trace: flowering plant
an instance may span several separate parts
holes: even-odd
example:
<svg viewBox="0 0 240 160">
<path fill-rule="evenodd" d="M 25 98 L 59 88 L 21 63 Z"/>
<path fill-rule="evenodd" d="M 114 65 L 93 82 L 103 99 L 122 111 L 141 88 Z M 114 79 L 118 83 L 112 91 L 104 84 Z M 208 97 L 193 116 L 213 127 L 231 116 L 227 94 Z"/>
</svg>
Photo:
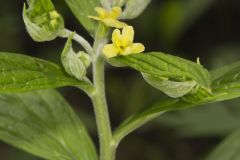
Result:
<svg viewBox="0 0 240 160">
<path fill-rule="evenodd" d="M 42 158 L 52 160 L 114 160 L 117 147 L 123 138 L 146 123 L 168 111 L 191 108 L 196 106 L 235 98 L 240 96 L 239 87 L 239 73 L 240 63 L 233 64 L 209 72 L 205 67 L 201 65 L 199 59 L 195 62 L 160 52 L 144 52 L 147 47 L 140 43 L 134 43 L 134 27 L 122 21 L 139 16 L 149 4 L 150 0 L 77 0 L 65 0 L 75 16 L 93 38 L 94 43 L 90 44 L 85 38 L 75 32 L 65 28 L 64 18 L 56 9 L 50 0 L 28 0 L 23 9 L 23 19 L 27 30 L 32 39 L 38 42 L 51 41 L 58 37 L 68 38 L 61 55 L 62 67 L 45 60 L 15 53 L 0 52 L 0 67 L 1 71 L 0 78 L 0 100 L 1 104 L 0 111 L 0 139 L 5 142 Z M 114 132 L 111 127 L 105 90 L 105 66 L 106 62 L 115 67 L 129 66 L 139 72 L 148 84 L 167 95 L 167 99 L 162 99 L 152 106 L 141 112 L 134 114 L 123 122 Z M 72 86 L 82 90 L 91 98 L 94 108 L 99 139 L 99 155 L 92 140 L 80 119 L 58 92 L 52 88 Z M 76 41 L 85 50 L 75 51 L 72 46 L 72 41 Z M 88 74 L 90 66 L 92 66 L 92 80 Z"/>
</svg>

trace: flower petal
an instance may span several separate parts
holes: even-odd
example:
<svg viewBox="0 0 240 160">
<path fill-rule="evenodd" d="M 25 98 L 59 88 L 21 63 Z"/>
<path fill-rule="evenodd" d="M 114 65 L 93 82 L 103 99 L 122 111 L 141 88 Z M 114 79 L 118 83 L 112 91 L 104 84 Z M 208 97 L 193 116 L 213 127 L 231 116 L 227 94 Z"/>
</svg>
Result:
<svg viewBox="0 0 240 160">
<path fill-rule="evenodd" d="M 112 34 L 112 41 L 116 46 L 120 47 L 121 43 L 121 39 L 122 39 L 121 33 L 119 29 L 115 29 Z"/>
<path fill-rule="evenodd" d="M 131 47 L 132 53 L 134 54 L 143 52 L 145 50 L 145 46 L 141 43 L 134 43 Z"/>
<path fill-rule="evenodd" d="M 103 48 L 102 53 L 103 51 L 103 53 L 107 58 L 111 58 L 117 56 L 120 51 L 118 47 L 113 44 L 106 44 Z"/>
<path fill-rule="evenodd" d="M 106 18 L 101 21 L 107 26 L 117 28 L 124 28 L 122 27 L 127 26 L 127 24 L 114 19 Z"/>
<path fill-rule="evenodd" d="M 140 53 L 144 51 L 145 50 L 145 46 L 141 43 L 134 43 L 132 46 L 132 53 L 136 54 L 134 53 Z"/>
<path fill-rule="evenodd" d="M 116 19 L 121 15 L 122 11 L 123 10 L 119 7 L 113 7 L 111 11 L 109 13 L 108 18 L 115 19 Z"/>
<path fill-rule="evenodd" d="M 145 49 L 144 45 L 141 43 L 133 43 L 131 46 L 127 47 L 123 53 L 120 54 L 125 55 L 127 55 L 140 53 L 144 51 Z"/>
<path fill-rule="evenodd" d="M 122 44 L 125 48 L 126 47 L 132 44 L 134 39 L 134 30 L 132 26 L 125 26 L 122 31 Z"/>
<path fill-rule="evenodd" d="M 107 13 L 105 9 L 101 7 L 96 7 L 95 10 L 98 14 L 101 19 L 104 18 L 106 18 Z"/>
</svg>

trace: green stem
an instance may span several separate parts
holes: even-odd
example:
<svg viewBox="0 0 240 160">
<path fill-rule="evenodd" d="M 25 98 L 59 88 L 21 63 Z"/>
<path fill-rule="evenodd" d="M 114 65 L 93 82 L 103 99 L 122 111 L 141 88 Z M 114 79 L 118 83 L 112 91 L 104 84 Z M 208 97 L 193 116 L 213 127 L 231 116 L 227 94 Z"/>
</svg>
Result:
<svg viewBox="0 0 240 160">
<path fill-rule="evenodd" d="M 73 37 L 73 39 L 81 45 L 85 50 L 85 51 L 91 55 L 95 54 L 94 53 L 94 51 L 90 44 L 89 44 L 87 40 L 86 40 L 81 36 L 79 34 L 75 33 Z M 72 31 L 68 30 L 69 29 L 64 29 L 60 34 L 59 36 L 63 38 L 67 38 L 71 35 Z"/>
<path fill-rule="evenodd" d="M 96 58 L 93 62 L 93 76 L 95 88 L 95 94 L 92 95 L 92 99 L 94 107 L 96 119 L 100 145 L 100 160 L 114 160 L 115 158 L 115 146 L 112 142 L 112 134 L 108 110 L 105 93 L 104 72 L 104 59 L 100 56 L 96 56 Z"/>
</svg>

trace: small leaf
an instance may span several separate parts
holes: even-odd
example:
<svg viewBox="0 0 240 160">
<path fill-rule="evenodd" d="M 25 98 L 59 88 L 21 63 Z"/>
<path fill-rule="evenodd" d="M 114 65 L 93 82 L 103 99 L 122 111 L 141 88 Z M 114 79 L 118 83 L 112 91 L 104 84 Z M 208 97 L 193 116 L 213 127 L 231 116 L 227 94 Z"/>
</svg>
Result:
<svg viewBox="0 0 240 160">
<path fill-rule="evenodd" d="M 30 153 L 45 159 L 54 160 L 97 160 L 97 157 L 94 146 L 87 132 L 82 123 L 66 101 L 54 90 L 46 90 L 29 93 L 19 94 L 4 94 L 0 95 L 0 139 L 5 142 Z"/>
<path fill-rule="evenodd" d="M 236 160 L 240 159 L 240 143 L 239 139 L 240 135 L 240 130 L 238 130 L 236 131 L 225 139 L 210 155 L 207 159 L 208 160 Z"/>
<path fill-rule="evenodd" d="M 86 77 L 86 71 L 89 66 L 91 62 L 89 55 L 85 53 L 80 51 L 78 54 L 75 53 L 72 47 L 72 39 L 74 35 L 74 33 L 72 33 L 68 39 L 68 40 L 65 46 L 61 56 L 62 62 L 63 65 L 67 73 L 71 75 L 81 81 L 82 79 L 83 81 Z"/>
<path fill-rule="evenodd" d="M 11 53 L 0 52 L 0 92 L 24 92 L 34 90 L 52 88 L 60 87 L 65 86 L 77 86 L 83 88 L 90 87 L 91 83 L 87 81 L 79 81 L 76 79 L 67 75 L 62 68 L 55 64 L 41 59 L 35 58 L 29 56 Z"/>
<path fill-rule="evenodd" d="M 121 19 L 133 19 L 137 17 L 144 11 L 151 1 L 152 0 L 128 0 L 125 5 L 126 5 L 121 17 Z"/>
<path fill-rule="evenodd" d="M 114 60 L 127 65 L 141 72 L 145 75 L 148 75 L 147 81 L 156 88 L 160 89 L 166 93 L 166 87 L 161 87 L 163 84 L 162 78 L 173 82 L 187 82 L 185 83 L 175 83 L 175 88 L 177 91 L 177 84 L 179 90 L 182 90 L 182 93 L 176 93 L 180 96 L 181 94 L 184 95 L 191 89 L 188 88 L 194 88 L 196 82 L 201 88 L 205 88 L 208 92 L 210 89 L 210 83 L 211 85 L 210 77 L 208 71 L 204 67 L 199 64 L 174 56 L 157 52 L 154 52 L 146 54 L 138 54 L 127 56 L 123 56 L 114 58 Z M 173 92 L 169 85 L 168 86 L 169 89 L 168 94 Z M 152 78 L 156 76 L 158 78 Z M 157 87 L 157 83 L 159 83 Z M 184 87 L 184 92 L 183 90 Z M 166 82 L 165 85 L 166 86 Z"/>
<path fill-rule="evenodd" d="M 93 15 L 94 15 L 97 13 L 94 11 L 95 7 L 100 6 L 100 1 L 98 0 L 65 0 L 69 7 L 72 11 L 78 20 L 87 30 L 92 36 L 94 36 L 97 26 L 95 21 L 94 21 L 87 17 Z"/>
<path fill-rule="evenodd" d="M 151 85 L 156 88 L 160 90 L 169 96 L 174 98 L 181 97 L 185 95 L 191 91 L 193 90 L 193 88 L 198 84 L 194 81 L 190 80 L 191 81 L 178 82 L 165 79 L 164 79 L 157 77 L 152 76 L 148 74 L 143 74 L 144 79 Z"/>
<path fill-rule="evenodd" d="M 25 4 L 24 3 L 23 14 L 23 19 L 26 26 L 28 32 L 33 39 L 34 40 L 38 42 L 49 41 L 50 41 L 54 39 L 63 31 L 64 27 L 64 22 L 63 18 L 55 9 L 55 8 L 50 0 L 29 0 L 28 2 L 29 8 L 26 8 Z"/>
</svg>

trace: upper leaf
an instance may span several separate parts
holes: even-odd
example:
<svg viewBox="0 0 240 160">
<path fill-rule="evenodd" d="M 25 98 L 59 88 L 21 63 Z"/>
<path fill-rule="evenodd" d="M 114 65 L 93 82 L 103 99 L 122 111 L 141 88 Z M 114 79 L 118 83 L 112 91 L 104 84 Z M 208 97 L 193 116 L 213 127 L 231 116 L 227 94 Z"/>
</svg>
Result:
<svg viewBox="0 0 240 160">
<path fill-rule="evenodd" d="M 54 39 L 61 33 L 64 28 L 64 21 L 62 16 L 56 11 L 54 6 L 50 0 L 29 0 L 28 3 L 29 7 L 27 9 L 25 5 L 24 4 L 23 15 L 23 19 L 26 26 L 28 32 L 33 39 L 34 40 L 38 42 L 49 41 Z"/>
<path fill-rule="evenodd" d="M 123 19 L 133 19 L 137 17 L 144 11 L 151 1 L 152 0 L 127 0 L 125 5 L 126 5 L 123 13 L 121 17 Z M 120 3 L 121 5 L 121 2 Z"/>
<path fill-rule="evenodd" d="M 0 95 L 0 140 L 40 157 L 51 160 L 97 160 L 97 156 L 92 142 L 85 128 L 77 116 L 66 101 L 54 90 L 47 90 L 43 91 L 39 91 L 30 93 L 18 94 L 4 94 Z"/>
<path fill-rule="evenodd" d="M 48 88 L 52 88 L 64 86 L 78 86 L 83 88 L 83 89 L 90 86 L 90 82 L 86 81 L 79 81 L 76 79 L 67 75 L 62 68 L 55 64 L 47 61 L 36 58 L 31 57 L 24 55 L 9 53 L 0 52 L 0 92 L 23 92 L 28 91 Z"/>
<path fill-rule="evenodd" d="M 96 13 L 95 10 L 94 12 L 95 7 L 100 6 L 100 1 L 98 0 L 65 0 L 65 1 L 68 5 L 80 23 L 86 28 L 89 33 L 93 36 L 97 27 L 96 23 L 88 17 L 88 16 L 97 14 Z"/>
<path fill-rule="evenodd" d="M 155 87 L 157 86 L 151 83 L 154 79 L 154 83 L 158 83 L 156 82 L 158 79 L 160 84 L 164 79 L 173 81 L 178 82 L 185 82 L 190 81 L 188 82 L 194 81 L 201 87 L 207 90 L 210 90 L 210 86 L 211 82 L 210 77 L 208 72 L 204 67 L 199 64 L 183 59 L 182 58 L 158 52 L 153 52 L 151 53 L 139 54 L 127 56 L 123 56 L 115 58 L 114 60 L 125 64 L 139 71 L 148 76 L 147 81 Z M 185 91 L 192 87 L 194 87 L 195 86 L 190 83 L 189 82 L 189 86 L 185 87 Z M 182 85 L 186 86 L 186 84 L 179 84 L 176 86 L 181 87 Z M 160 89 L 159 87 L 156 88 Z"/>
<path fill-rule="evenodd" d="M 208 92 L 206 89 L 200 88 L 194 92 L 191 92 L 185 96 L 173 99 L 174 98 L 170 98 L 163 100 L 161 100 L 152 106 L 153 107 L 148 108 L 144 111 L 138 113 L 125 120 L 115 132 L 114 136 L 117 141 L 118 142 L 128 134 L 151 120 L 168 111 L 175 110 L 184 109 L 219 101 L 228 100 L 233 98 L 240 97 L 240 83 L 239 79 L 240 71 L 240 63 L 239 62 L 211 71 L 212 83 L 211 88 L 212 86 L 212 92 Z M 142 64 L 145 69 L 141 69 L 141 66 L 134 66 L 132 63 L 131 66 L 140 70 L 141 71 L 147 71 L 147 68 L 142 61 Z M 120 57 L 121 62 L 129 62 L 125 64 L 130 64 L 130 62 L 134 62 L 134 60 L 128 61 L 127 57 Z M 152 68 L 151 70 L 156 72 L 158 71 Z M 217 153 L 223 153 L 222 149 Z M 150 63 L 148 65 L 153 65 L 156 63 Z M 216 159 L 224 155 L 219 154 L 221 155 L 217 158 L 211 158 Z M 126 58 L 127 60 L 121 60 Z"/>
</svg>

